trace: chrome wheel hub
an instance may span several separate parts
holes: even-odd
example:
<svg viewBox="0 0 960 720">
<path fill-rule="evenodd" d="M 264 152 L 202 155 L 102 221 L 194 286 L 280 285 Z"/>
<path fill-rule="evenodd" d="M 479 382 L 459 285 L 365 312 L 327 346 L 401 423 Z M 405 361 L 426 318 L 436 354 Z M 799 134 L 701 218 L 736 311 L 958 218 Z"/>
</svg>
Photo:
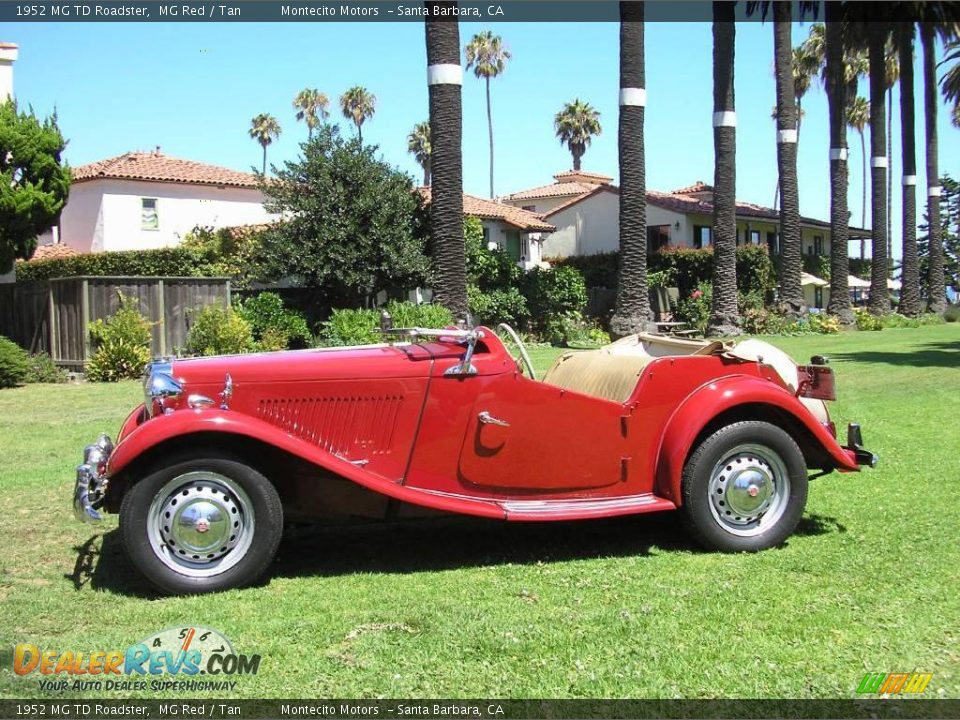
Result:
<svg viewBox="0 0 960 720">
<path fill-rule="evenodd" d="M 732 449 L 714 468 L 709 482 L 710 506 L 713 516 L 724 529 L 736 535 L 749 536 L 758 534 L 769 528 L 782 516 L 789 498 L 789 475 L 781 458 L 769 448 L 756 445 L 741 445 Z"/>
<path fill-rule="evenodd" d="M 155 497 L 149 512 L 148 523 L 148 535 L 155 554 L 167 566 L 179 573 L 194 577 L 203 577 L 223 572 L 233 566 L 246 554 L 252 540 L 254 523 L 252 505 L 244 492 L 231 478 L 215 473 L 202 471 L 187 473 L 171 480 Z"/>
</svg>

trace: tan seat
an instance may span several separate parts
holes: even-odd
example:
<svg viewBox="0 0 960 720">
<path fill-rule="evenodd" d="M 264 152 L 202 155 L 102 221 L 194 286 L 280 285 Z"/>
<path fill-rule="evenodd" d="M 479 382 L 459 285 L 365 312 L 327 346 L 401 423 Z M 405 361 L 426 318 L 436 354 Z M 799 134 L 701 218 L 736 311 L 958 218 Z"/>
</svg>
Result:
<svg viewBox="0 0 960 720">
<path fill-rule="evenodd" d="M 648 364 L 658 357 L 685 355 L 706 355 L 722 350 L 725 346 L 719 342 L 685 340 L 638 333 L 596 350 L 584 351 L 572 351 L 562 354 L 549 369 L 543 379 L 545 383 L 616 402 L 624 403 L 628 400 L 636 386 L 640 376 Z"/>
</svg>

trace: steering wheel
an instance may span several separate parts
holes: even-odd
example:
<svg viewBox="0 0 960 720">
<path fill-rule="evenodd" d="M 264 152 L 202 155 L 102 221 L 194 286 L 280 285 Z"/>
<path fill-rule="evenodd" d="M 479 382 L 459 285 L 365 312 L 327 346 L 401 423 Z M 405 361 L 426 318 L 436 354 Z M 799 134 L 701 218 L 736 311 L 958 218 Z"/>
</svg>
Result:
<svg viewBox="0 0 960 720">
<path fill-rule="evenodd" d="M 536 380 L 536 374 L 531 360 L 524 344 L 517 333 L 512 327 L 505 323 L 501 323 L 497 326 L 497 330 L 502 330 L 508 334 L 516 345 L 528 375 L 532 380 Z"/>
</svg>

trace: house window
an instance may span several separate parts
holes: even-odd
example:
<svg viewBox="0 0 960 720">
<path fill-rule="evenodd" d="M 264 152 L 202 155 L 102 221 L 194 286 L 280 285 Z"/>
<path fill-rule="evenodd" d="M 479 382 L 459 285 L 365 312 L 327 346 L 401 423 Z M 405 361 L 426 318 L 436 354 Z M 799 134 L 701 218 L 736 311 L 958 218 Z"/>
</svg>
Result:
<svg viewBox="0 0 960 720">
<path fill-rule="evenodd" d="M 816 308 L 823 308 L 823 291 L 822 287 L 815 287 L 814 292 L 814 304 Z"/>
<path fill-rule="evenodd" d="M 760 231 L 756 230 L 752 230 L 750 233 L 750 244 L 755 246 L 759 246 L 761 241 L 760 239 L 761 237 Z"/>
<path fill-rule="evenodd" d="M 694 232 L 693 243 L 695 248 L 700 249 L 710 247 L 712 243 L 712 228 L 709 226 L 705 226 L 693 225 Z"/>
<path fill-rule="evenodd" d="M 823 236 L 814 236 L 814 240 L 813 253 L 816 255 L 823 255 Z"/>
<path fill-rule="evenodd" d="M 653 254 L 665 247 L 669 246 L 670 236 L 670 225 L 660 225 L 656 226 L 647 226 L 647 246 L 648 254 Z"/>
<path fill-rule="evenodd" d="M 159 230 L 158 202 L 156 198 L 141 198 L 141 230 Z"/>
</svg>

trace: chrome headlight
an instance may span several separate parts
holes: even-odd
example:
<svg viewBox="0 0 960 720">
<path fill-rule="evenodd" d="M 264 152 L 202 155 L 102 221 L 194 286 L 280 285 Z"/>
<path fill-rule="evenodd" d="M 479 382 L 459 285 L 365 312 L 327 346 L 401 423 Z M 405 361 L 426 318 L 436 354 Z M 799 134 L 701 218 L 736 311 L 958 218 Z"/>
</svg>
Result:
<svg viewBox="0 0 960 720">
<path fill-rule="evenodd" d="M 144 403 L 148 416 L 152 418 L 163 410 L 163 401 L 170 398 L 176 399 L 182 394 L 182 386 L 173 378 L 172 363 L 164 361 L 156 361 L 148 364 L 145 371 L 143 384 L 144 392 Z"/>
</svg>

